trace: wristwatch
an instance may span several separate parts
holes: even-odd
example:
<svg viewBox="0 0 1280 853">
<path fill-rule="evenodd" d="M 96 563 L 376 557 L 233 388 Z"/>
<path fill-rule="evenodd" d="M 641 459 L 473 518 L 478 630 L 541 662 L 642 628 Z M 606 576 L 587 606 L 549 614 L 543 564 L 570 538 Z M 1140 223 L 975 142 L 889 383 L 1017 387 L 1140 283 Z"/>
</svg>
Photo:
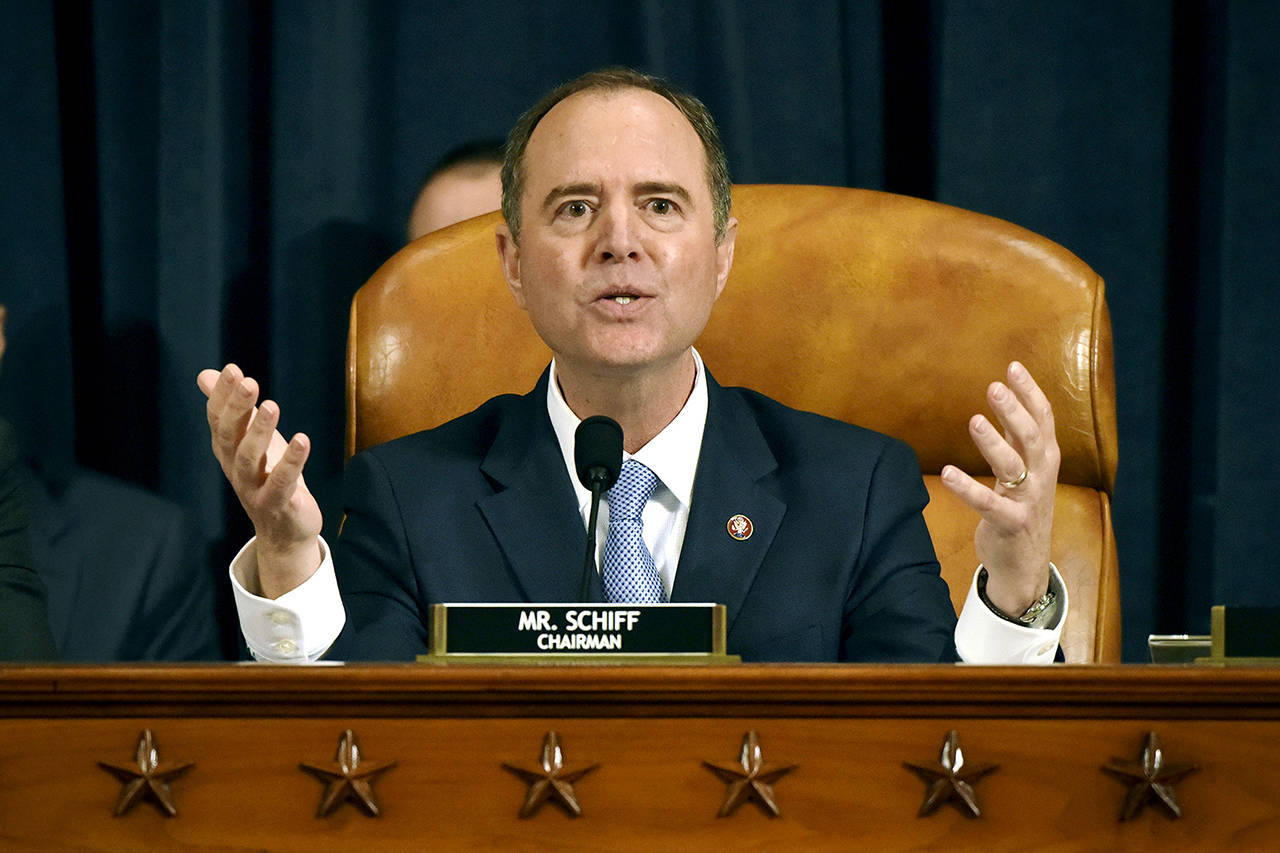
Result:
<svg viewBox="0 0 1280 853">
<path fill-rule="evenodd" d="M 1006 621 L 1026 627 L 1032 627 L 1056 601 L 1056 595 L 1051 587 L 1039 598 L 1035 601 L 1019 616 L 1015 617 L 1006 613 L 991 602 L 986 593 L 986 587 L 988 576 L 987 570 L 983 567 L 979 572 L 977 580 L 977 590 L 980 600 L 995 614 Z"/>
</svg>

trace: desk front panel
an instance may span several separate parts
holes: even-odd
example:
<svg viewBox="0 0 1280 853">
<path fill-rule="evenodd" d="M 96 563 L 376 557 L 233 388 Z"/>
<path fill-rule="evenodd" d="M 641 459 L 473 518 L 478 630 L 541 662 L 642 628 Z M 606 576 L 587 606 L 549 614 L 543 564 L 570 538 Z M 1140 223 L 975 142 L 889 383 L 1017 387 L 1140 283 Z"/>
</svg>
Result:
<svg viewBox="0 0 1280 853">
<path fill-rule="evenodd" d="M 247 850 L 564 849 L 571 850 L 778 849 L 846 850 L 979 849 L 1133 850 L 1276 849 L 1280 833 L 1280 672 L 1178 668 L 1066 667 L 1051 671 L 936 667 L 526 668 L 464 670 L 393 666 L 283 670 L 268 667 L 12 668 L 0 672 L 0 794 L 0 847 L 22 850 Z M 1129 820 L 1119 820 L 1128 787 L 1101 767 L 1138 758 L 1150 731 L 1159 734 L 1167 765 L 1194 763 L 1200 768 L 1172 785 L 1182 818 L 1154 800 Z M 353 730 L 366 763 L 396 762 L 371 781 L 380 816 L 371 818 L 353 800 L 318 818 L 324 783 L 298 765 L 333 765 L 339 737 Z M 152 731 L 162 770 L 191 761 L 195 765 L 167 784 L 177 815 L 167 818 L 151 799 L 113 817 L 123 787 L 99 762 L 129 765 L 142 730 Z M 973 784 L 982 817 L 971 817 L 954 801 L 921 818 L 927 785 L 903 762 L 935 767 L 949 731 L 957 732 L 966 765 L 999 765 Z M 551 731 L 558 733 L 565 775 L 596 765 L 571 784 L 582 815 L 576 818 L 552 798 L 530 818 L 518 817 L 530 787 L 503 763 L 539 774 L 542 746 Z M 729 788 L 704 762 L 735 767 L 747 732 L 755 732 L 779 816 L 752 799 L 719 818 Z M 795 766 L 779 778 L 768 771 Z"/>
</svg>

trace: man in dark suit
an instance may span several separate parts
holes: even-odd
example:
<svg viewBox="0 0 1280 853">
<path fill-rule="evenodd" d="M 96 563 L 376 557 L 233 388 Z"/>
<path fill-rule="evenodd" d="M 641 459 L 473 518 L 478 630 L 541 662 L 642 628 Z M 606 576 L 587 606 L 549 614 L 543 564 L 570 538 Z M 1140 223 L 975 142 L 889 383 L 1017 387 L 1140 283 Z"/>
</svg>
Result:
<svg viewBox="0 0 1280 853">
<path fill-rule="evenodd" d="M 49 627 L 44 586 L 32 566 L 29 541 L 29 515 L 23 496 L 20 458 L 12 429 L 7 422 L 0 420 L 0 660 L 50 660 L 56 656 L 53 638 Z M 3 350 L 3 317 L 0 313 L 0 355 Z"/>
<path fill-rule="evenodd" d="M 23 492 L 19 444 L 10 423 L 0 418 L 0 660 L 49 660 L 56 656 L 54 642 L 49 627 L 45 589 L 32 564 L 29 529 L 30 515 Z M 7 308 L 0 304 L 0 362 L 2 362 L 6 344 Z"/>
<path fill-rule="evenodd" d="M 59 659 L 66 661 L 213 660 L 234 655 L 237 644 L 219 619 L 219 588 L 185 510 L 138 486 L 75 465 L 27 458 L 11 424 L 0 418 L 0 658 Z M 0 361 L 4 355 L 6 308 L 0 304 Z"/>
<path fill-rule="evenodd" d="M 726 604 L 729 650 L 749 660 L 950 660 L 955 617 L 919 511 L 926 500 L 914 456 L 905 445 L 874 433 L 787 408 L 749 390 L 721 388 L 708 376 L 706 423 L 684 544 L 669 600 Z M 348 472 L 348 518 L 336 552 L 349 626 L 330 653 L 347 658 L 379 656 L 408 659 L 425 648 L 424 604 L 434 601 L 574 601 L 578 597 L 583 527 L 557 435 L 547 417 L 547 374 L 529 395 L 502 397 L 444 427 L 381 445 L 352 463 Z M 735 540 L 725 525 L 735 515 L 750 519 L 751 536 Z M 607 600 L 599 576 L 595 576 L 591 598 Z M 448 482 L 448 500 L 441 500 L 438 484 Z M 892 550 L 893 559 L 876 559 L 879 550 Z"/>
<path fill-rule="evenodd" d="M 646 594 L 657 600 L 712 600 L 728 604 L 730 649 L 748 659 L 951 660 L 955 622 L 920 513 L 927 499 L 912 454 L 892 439 L 792 410 L 745 390 L 718 388 L 692 347 L 730 273 L 738 222 L 730 217 L 729 176 L 713 121 L 699 101 L 633 71 L 607 71 L 584 76 L 554 92 L 520 118 L 508 141 L 498 251 L 513 294 L 555 356 L 550 372 L 529 396 L 500 398 L 437 430 L 378 447 L 353 460 L 348 473 L 347 524 L 338 544 L 339 584 L 320 531 L 319 511 L 300 477 L 310 444 L 301 434 L 286 443 L 276 430 L 280 412 L 235 366 L 201 373 L 215 453 L 258 532 L 233 566 L 243 628 L 255 653 L 274 659 L 314 659 L 342 632 L 333 652 L 341 656 L 403 658 L 424 650 L 425 605 L 441 600 L 574 600 L 583 503 L 572 478 L 572 433 L 578 419 L 604 413 L 621 424 L 627 458 L 649 477 L 642 519 Z M 975 542 L 984 565 L 954 635 L 964 659 L 1051 660 L 1065 595 L 1048 555 L 1058 454 L 1048 400 L 1017 363 L 987 394 L 1006 434 L 978 415 L 970 432 L 1001 483 L 993 491 L 951 466 L 942 480 L 981 515 Z M 611 590 L 610 543 L 605 541 L 603 588 Z M 1036 622 L 1047 614 L 1058 620 L 1045 631 Z M 988 654 L 1012 638 L 1009 654 Z"/>
<path fill-rule="evenodd" d="M 79 466 L 43 467 L 24 465 L 25 495 L 32 514 L 31 541 L 33 562 L 48 592 L 48 617 L 61 661 L 151 661 L 222 660 L 235 655 L 234 635 L 225 637 L 219 617 L 220 590 L 186 510 L 141 487 Z"/>
</svg>

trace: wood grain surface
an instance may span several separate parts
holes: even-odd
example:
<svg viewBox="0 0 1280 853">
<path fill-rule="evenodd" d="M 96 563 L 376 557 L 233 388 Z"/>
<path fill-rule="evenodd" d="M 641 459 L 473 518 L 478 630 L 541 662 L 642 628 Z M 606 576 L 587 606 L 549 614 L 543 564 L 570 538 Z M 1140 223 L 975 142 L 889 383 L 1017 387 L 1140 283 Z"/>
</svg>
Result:
<svg viewBox="0 0 1280 853">
<path fill-rule="evenodd" d="M 0 668 L 0 849 L 9 850 L 768 850 L 1274 850 L 1280 832 L 1280 670 L 1194 667 L 1062 667 L 1047 669 L 952 667 L 449 667 L 400 665 L 298 668 L 249 666 Z M 1118 820 L 1127 786 L 1100 769 L 1112 759 L 1137 760 L 1148 731 L 1159 732 L 1168 762 L 1195 762 L 1201 769 L 1175 785 L 1184 817 L 1176 820 L 1153 804 L 1131 821 Z M 299 762 L 330 763 L 343 730 L 354 730 L 366 760 L 398 762 L 373 784 L 383 815 L 374 819 L 347 803 L 325 818 L 315 817 L 324 784 L 299 769 Z M 936 764 L 943 739 L 954 728 L 969 762 L 1000 765 L 975 786 L 983 817 L 970 819 L 948 804 L 930 817 L 916 817 L 926 786 L 902 763 Z M 178 815 L 169 819 L 147 801 L 113 818 L 120 785 L 98 762 L 129 763 L 143 728 L 154 733 L 161 766 L 193 761 L 196 766 L 170 784 Z M 726 787 L 702 762 L 732 765 L 748 730 L 757 732 L 767 766 L 794 764 L 797 768 L 773 784 L 782 816 L 772 819 L 752 801 L 717 819 Z M 559 732 L 566 771 L 598 763 L 599 768 L 573 784 L 584 815 L 575 819 L 550 802 L 529 820 L 518 819 L 527 785 L 500 765 L 504 762 L 536 771 L 546 732 Z"/>
</svg>

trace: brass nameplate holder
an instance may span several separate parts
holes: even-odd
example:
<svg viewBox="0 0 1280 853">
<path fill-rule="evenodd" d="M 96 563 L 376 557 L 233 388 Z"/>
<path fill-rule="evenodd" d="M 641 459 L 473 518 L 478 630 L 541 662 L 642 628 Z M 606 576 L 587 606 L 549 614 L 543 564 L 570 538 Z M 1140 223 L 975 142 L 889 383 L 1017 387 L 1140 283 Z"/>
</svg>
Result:
<svg viewBox="0 0 1280 853">
<path fill-rule="evenodd" d="M 1198 658 L 1196 662 L 1222 665 L 1280 665 L 1280 606 L 1219 606 L 1211 608 L 1210 658 Z"/>
<path fill-rule="evenodd" d="M 714 604 L 463 604 L 432 604 L 429 652 L 417 660 L 432 663 L 464 662 L 469 663 L 560 663 L 571 662 L 606 663 L 719 664 L 739 661 L 737 656 L 726 655 L 726 627 L 725 606 Z"/>
</svg>

